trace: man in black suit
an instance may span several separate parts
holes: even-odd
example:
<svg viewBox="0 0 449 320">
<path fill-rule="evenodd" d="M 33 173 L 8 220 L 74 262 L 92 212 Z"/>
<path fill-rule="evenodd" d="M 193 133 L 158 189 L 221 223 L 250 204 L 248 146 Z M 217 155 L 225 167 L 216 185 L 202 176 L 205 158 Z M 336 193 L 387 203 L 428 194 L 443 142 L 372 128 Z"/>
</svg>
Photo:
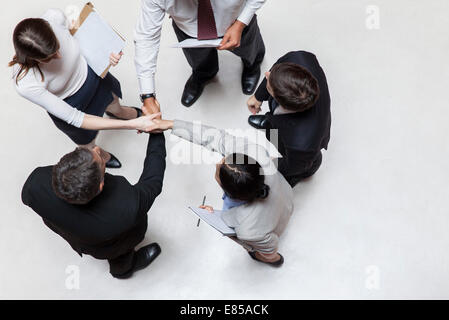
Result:
<svg viewBox="0 0 449 320">
<path fill-rule="evenodd" d="M 130 278 L 134 272 L 147 267 L 161 252 L 159 245 L 154 243 L 135 251 L 135 247 L 144 239 L 147 228 L 147 213 L 162 189 L 166 158 L 165 139 L 164 134 L 150 134 L 143 172 L 138 183 L 132 186 L 123 176 L 115 176 L 105 173 L 105 161 L 101 156 L 100 149 L 79 148 L 63 157 L 57 165 L 38 168 L 30 175 L 23 188 L 21 201 L 40 215 L 47 226 L 67 241 L 77 253 L 90 255 L 98 259 L 108 259 L 110 266 L 110 272 L 113 277 L 120 279 Z"/>
<path fill-rule="evenodd" d="M 277 130 L 278 141 L 271 141 L 278 144 L 278 148 L 283 157 L 278 164 L 278 168 L 293 188 L 300 181 L 315 174 L 322 162 L 322 149 L 327 149 L 330 138 L 331 118 L 330 106 L 331 102 L 326 77 L 319 63 L 314 54 L 302 51 L 288 53 L 277 61 L 270 72 L 266 72 L 266 78 L 259 87 L 254 96 L 249 99 L 248 106 L 253 115 L 249 117 L 249 122 L 254 128 L 266 130 L 268 140 L 273 130 Z M 265 115 L 256 115 L 260 112 L 263 101 L 268 101 L 270 111 Z"/>
</svg>

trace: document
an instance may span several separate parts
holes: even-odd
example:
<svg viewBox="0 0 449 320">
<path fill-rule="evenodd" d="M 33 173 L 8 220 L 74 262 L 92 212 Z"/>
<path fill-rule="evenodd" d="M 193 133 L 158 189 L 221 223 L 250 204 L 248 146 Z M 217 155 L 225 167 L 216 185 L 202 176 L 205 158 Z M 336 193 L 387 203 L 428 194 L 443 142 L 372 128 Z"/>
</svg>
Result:
<svg viewBox="0 0 449 320">
<path fill-rule="evenodd" d="M 225 236 L 235 236 L 236 234 L 234 229 L 226 225 L 222 218 L 223 211 L 216 210 L 215 209 L 213 213 L 211 213 L 204 209 L 188 207 L 201 219 Z"/>
<path fill-rule="evenodd" d="M 203 40 L 199 40 L 194 38 L 190 38 L 192 39 L 187 39 L 181 42 L 177 43 L 172 46 L 172 48 L 215 48 L 219 47 L 220 43 L 221 43 L 222 39 Z"/>
<path fill-rule="evenodd" d="M 87 62 L 97 75 L 103 78 L 105 77 L 110 67 L 110 54 L 112 53 L 119 54 L 125 46 L 125 40 L 95 11 L 91 11 L 77 30 L 74 36 L 79 42 L 82 55 L 84 56 Z"/>
</svg>

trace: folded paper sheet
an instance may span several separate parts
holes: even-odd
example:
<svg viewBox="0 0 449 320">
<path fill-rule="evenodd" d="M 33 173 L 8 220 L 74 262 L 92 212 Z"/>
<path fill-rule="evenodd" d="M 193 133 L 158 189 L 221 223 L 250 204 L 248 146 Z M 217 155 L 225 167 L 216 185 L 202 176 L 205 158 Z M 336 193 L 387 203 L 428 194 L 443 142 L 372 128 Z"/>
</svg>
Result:
<svg viewBox="0 0 449 320">
<path fill-rule="evenodd" d="M 204 40 L 200 40 L 193 38 L 191 39 L 187 39 L 181 42 L 172 45 L 172 48 L 215 48 L 219 47 L 220 43 L 221 43 L 222 39 Z"/>
</svg>

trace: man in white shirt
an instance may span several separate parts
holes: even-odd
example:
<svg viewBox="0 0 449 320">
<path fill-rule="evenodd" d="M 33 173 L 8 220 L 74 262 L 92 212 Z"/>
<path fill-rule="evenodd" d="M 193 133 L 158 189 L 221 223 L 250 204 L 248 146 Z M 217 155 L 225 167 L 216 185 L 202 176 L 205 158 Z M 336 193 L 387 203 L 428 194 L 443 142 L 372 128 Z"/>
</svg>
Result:
<svg viewBox="0 0 449 320">
<path fill-rule="evenodd" d="M 170 15 L 173 20 L 173 26 L 179 42 L 192 37 L 202 40 L 224 37 L 218 48 L 199 48 L 183 49 L 185 55 L 192 68 L 192 73 L 185 86 L 181 102 L 187 107 L 193 105 L 200 96 L 206 83 L 216 75 L 219 69 L 217 50 L 230 50 L 242 59 L 244 67 L 242 78 L 242 89 L 244 94 L 251 95 L 255 90 L 260 77 L 260 66 L 265 54 L 265 46 L 257 23 L 256 12 L 267 0 L 142 0 L 142 11 L 135 32 L 136 57 L 135 62 L 139 81 L 141 97 L 144 104 L 144 111 L 151 113 L 159 112 L 159 105 L 156 98 L 155 81 L 156 64 L 159 50 L 162 25 L 166 13 Z"/>
</svg>

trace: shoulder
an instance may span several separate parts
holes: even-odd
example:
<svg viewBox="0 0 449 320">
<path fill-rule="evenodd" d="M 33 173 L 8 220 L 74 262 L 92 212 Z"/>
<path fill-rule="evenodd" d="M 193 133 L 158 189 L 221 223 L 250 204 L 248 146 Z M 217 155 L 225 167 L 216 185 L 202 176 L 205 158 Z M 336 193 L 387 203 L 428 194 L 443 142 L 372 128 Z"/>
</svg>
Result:
<svg viewBox="0 0 449 320">
<path fill-rule="evenodd" d="M 43 19 L 48 21 L 48 22 L 63 26 L 63 27 L 67 27 L 67 19 L 65 14 L 61 9 L 53 8 L 52 9 L 48 9 L 41 17 Z"/>
<path fill-rule="evenodd" d="M 117 198 L 118 202 L 129 204 L 130 199 L 137 197 L 137 191 L 130 183 L 125 177 L 113 175 L 106 173 L 104 179 L 104 183 L 105 187 L 104 188 L 103 193 L 107 194 L 108 198 Z M 127 201 L 122 201 L 119 199 L 127 199 Z"/>
<path fill-rule="evenodd" d="M 312 58 L 316 59 L 316 57 L 313 53 L 305 51 L 291 51 L 282 57 L 287 60 L 292 60 L 293 63 L 295 59 Z"/>
<path fill-rule="evenodd" d="M 22 200 L 26 205 L 30 205 L 30 198 L 34 196 L 38 192 L 45 192 L 51 185 L 51 178 L 52 174 L 53 166 L 48 166 L 46 167 L 40 167 L 35 169 L 29 176 L 24 185 L 22 189 Z"/>
<path fill-rule="evenodd" d="M 37 90 L 45 89 L 46 85 L 46 81 L 42 81 L 41 75 L 39 73 L 39 71 L 34 68 L 30 69 L 24 77 L 17 79 L 19 71 L 19 66 L 15 65 L 13 68 L 13 79 L 15 87 L 18 93 L 23 96 L 27 96 L 31 94 Z"/>
<path fill-rule="evenodd" d="M 156 7 L 161 9 L 165 9 L 166 5 L 166 0 L 141 0 L 142 4 L 142 6 L 144 9 L 148 8 L 152 8 Z"/>
</svg>

